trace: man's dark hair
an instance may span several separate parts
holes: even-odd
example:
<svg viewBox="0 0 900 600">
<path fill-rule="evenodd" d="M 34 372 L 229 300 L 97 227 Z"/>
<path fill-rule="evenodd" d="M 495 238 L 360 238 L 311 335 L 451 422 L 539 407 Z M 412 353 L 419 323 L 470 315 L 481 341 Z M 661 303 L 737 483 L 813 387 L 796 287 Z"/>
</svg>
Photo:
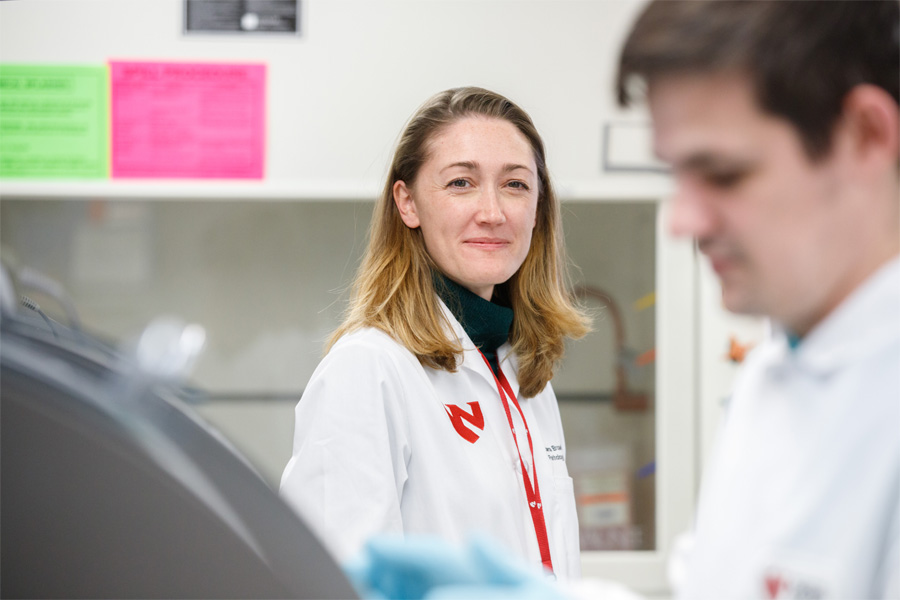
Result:
<svg viewBox="0 0 900 600">
<path fill-rule="evenodd" d="M 841 112 L 845 96 L 854 86 L 865 83 L 882 87 L 900 104 L 900 3 L 896 0 L 761 1 L 757 0 L 654 0 L 638 18 L 622 50 L 617 79 L 619 105 L 629 106 L 636 98 L 634 79 L 643 79 L 647 85 L 660 75 L 727 72 L 746 73 L 753 81 L 759 106 L 768 113 L 785 118 L 797 128 L 808 154 L 813 158 L 823 157 L 830 148 L 831 132 Z"/>
</svg>

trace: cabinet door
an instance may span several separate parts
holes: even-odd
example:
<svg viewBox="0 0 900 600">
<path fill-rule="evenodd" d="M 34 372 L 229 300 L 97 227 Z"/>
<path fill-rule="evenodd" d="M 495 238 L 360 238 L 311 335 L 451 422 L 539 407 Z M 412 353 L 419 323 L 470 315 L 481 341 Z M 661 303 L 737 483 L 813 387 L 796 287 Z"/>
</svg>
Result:
<svg viewBox="0 0 900 600">
<path fill-rule="evenodd" d="M 565 203 L 564 224 L 576 291 L 594 317 L 594 330 L 583 339 L 570 343 L 559 375 L 553 380 L 566 432 L 567 462 L 575 483 L 585 577 L 613 578 L 647 594 L 667 594 L 666 563 L 675 536 L 689 527 L 695 498 L 696 432 L 695 388 L 696 264 L 691 241 L 672 240 L 664 231 L 665 205 L 655 201 Z"/>
</svg>

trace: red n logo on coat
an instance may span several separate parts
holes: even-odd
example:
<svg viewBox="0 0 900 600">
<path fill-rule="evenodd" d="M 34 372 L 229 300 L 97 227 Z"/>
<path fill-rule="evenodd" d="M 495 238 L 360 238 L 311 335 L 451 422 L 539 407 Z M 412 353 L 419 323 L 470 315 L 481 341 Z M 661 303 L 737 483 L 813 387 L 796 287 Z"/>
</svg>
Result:
<svg viewBox="0 0 900 600">
<path fill-rule="evenodd" d="M 444 405 L 448 415 L 454 428 L 462 438 L 471 443 L 475 443 L 480 438 L 480 433 L 484 428 L 484 417 L 478 402 L 469 402 L 468 405 L 471 409 L 471 413 L 467 412 L 459 406 L 455 405 Z M 474 431 L 465 425 L 464 421 L 472 425 L 478 432 Z"/>
</svg>

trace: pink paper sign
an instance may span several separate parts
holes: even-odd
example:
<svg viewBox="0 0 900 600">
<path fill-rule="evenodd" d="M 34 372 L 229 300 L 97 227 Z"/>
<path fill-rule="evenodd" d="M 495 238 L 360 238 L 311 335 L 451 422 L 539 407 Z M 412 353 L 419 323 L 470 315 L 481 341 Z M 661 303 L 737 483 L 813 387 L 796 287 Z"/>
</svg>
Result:
<svg viewBox="0 0 900 600">
<path fill-rule="evenodd" d="M 260 64 L 177 63 L 110 61 L 112 121 L 111 169 L 113 178 L 223 178 L 262 179 L 264 170 L 265 140 L 265 88 L 266 66 Z"/>
</svg>

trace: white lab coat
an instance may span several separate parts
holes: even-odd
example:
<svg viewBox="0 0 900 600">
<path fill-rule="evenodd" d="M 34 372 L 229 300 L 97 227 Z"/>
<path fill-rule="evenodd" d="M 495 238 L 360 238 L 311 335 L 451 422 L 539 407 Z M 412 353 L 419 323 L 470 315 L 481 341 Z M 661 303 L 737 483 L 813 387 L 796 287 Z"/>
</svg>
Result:
<svg viewBox="0 0 900 600">
<path fill-rule="evenodd" d="M 678 595 L 688 599 L 777 598 L 863 599 L 900 597 L 900 260 L 895 259 L 872 277 L 806 337 L 794 351 L 781 335 L 751 352 L 739 376 L 715 453 L 704 477 L 693 549 L 688 557 L 685 586 Z"/>
<path fill-rule="evenodd" d="M 464 349 L 463 361 L 456 374 L 422 367 L 414 355 L 383 332 L 371 328 L 348 334 L 338 341 L 316 369 L 296 409 L 293 455 L 282 476 L 281 493 L 304 517 L 341 561 L 354 556 L 370 536 L 380 533 L 433 534 L 458 543 L 474 532 L 488 534 L 536 567 L 541 563 L 532 517 L 528 509 L 518 455 L 492 373 L 477 349 L 447 308 L 441 305 Z M 565 444 L 555 395 L 550 384 L 534 398 L 518 398 L 531 433 L 554 571 L 561 581 L 580 576 L 578 527 L 572 480 L 565 464 Z M 518 396 L 516 358 L 506 343 L 498 351 L 501 368 Z M 457 424 L 475 443 L 468 441 L 454 428 L 447 405 L 457 405 L 456 414 L 471 414 L 473 419 L 457 418 Z M 531 470 L 531 459 L 523 427 L 517 427 L 521 448 Z M 485 424 L 481 430 L 474 405 L 478 403 Z"/>
</svg>

